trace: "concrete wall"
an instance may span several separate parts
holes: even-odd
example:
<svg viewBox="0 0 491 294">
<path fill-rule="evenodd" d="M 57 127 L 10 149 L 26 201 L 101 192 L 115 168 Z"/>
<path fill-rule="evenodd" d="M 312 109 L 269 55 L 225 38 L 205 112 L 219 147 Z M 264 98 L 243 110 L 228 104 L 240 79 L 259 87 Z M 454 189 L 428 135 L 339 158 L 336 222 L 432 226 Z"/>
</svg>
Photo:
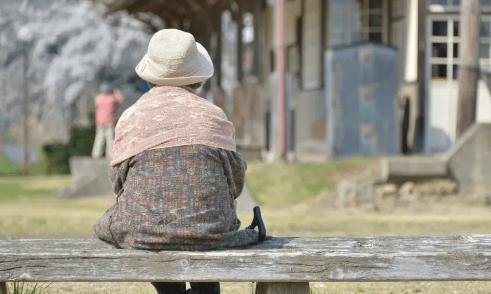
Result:
<svg viewBox="0 0 491 294">
<path fill-rule="evenodd" d="M 323 51 L 321 31 L 322 23 L 322 12 L 321 10 L 322 6 L 320 0 L 309 0 L 304 2 L 304 10 L 303 41 L 302 62 L 303 66 L 302 71 L 302 84 L 304 89 L 311 90 L 320 88 L 322 85 L 322 51 Z"/>
<path fill-rule="evenodd" d="M 59 192 L 58 197 L 64 198 L 106 195 L 112 195 L 112 185 L 109 176 L 109 170 L 110 168 L 109 161 L 105 159 L 93 159 L 89 157 L 70 157 L 70 169 L 72 177 L 72 183 L 70 186 Z"/>
<path fill-rule="evenodd" d="M 491 192 L 491 123 L 486 123 L 482 124 L 476 124 L 467 131 L 451 150 L 447 156 L 449 170 L 452 177 L 456 179 L 459 185 L 459 192 L 464 195 L 471 195 L 475 193 L 486 192 Z"/>
<path fill-rule="evenodd" d="M 300 159 L 304 158 L 308 155 L 325 155 L 325 119 L 326 121 L 324 91 L 322 90 L 299 91 L 296 96 L 295 119 L 295 142 L 297 157 Z"/>
</svg>

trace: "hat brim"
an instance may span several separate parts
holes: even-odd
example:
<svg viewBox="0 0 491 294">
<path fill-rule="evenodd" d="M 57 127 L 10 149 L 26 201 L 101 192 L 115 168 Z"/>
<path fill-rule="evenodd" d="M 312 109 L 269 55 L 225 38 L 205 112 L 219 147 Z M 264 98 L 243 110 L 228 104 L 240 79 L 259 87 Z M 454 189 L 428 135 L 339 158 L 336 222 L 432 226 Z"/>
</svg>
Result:
<svg viewBox="0 0 491 294">
<path fill-rule="evenodd" d="M 195 70 L 184 76 L 176 77 L 162 77 L 161 72 L 156 64 L 149 59 L 148 53 L 144 56 L 135 68 L 137 75 L 144 80 L 159 86 L 181 86 L 190 85 L 203 82 L 212 77 L 214 73 L 214 69 L 212 61 L 207 51 L 200 43 L 196 42 L 198 52 L 197 57 L 197 65 Z"/>
</svg>

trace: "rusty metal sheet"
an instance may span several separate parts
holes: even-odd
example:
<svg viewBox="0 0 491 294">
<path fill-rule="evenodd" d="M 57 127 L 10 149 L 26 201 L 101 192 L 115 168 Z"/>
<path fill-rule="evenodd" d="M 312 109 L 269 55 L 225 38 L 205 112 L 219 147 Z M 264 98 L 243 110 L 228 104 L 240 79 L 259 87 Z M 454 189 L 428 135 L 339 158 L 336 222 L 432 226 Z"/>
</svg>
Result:
<svg viewBox="0 0 491 294">
<path fill-rule="evenodd" d="M 376 44 L 368 43 L 331 49 L 326 52 L 325 67 L 326 128 L 327 153 L 332 156 L 397 154 L 400 150 L 399 129 L 396 115 L 397 95 L 400 84 L 399 73 L 399 56 L 396 49 Z"/>
</svg>

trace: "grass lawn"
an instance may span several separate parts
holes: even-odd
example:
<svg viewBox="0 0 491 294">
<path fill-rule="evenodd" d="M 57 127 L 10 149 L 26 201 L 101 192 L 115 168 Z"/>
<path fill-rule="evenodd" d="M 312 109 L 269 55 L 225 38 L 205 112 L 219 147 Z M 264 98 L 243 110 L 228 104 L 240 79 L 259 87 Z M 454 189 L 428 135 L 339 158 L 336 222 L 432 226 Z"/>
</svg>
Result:
<svg viewBox="0 0 491 294">
<path fill-rule="evenodd" d="M 273 206 L 287 206 L 298 203 L 317 197 L 321 192 L 332 190 L 335 186 L 335 178 L 341 171 L 345 173 L 355 170 L 367 164 L 369 161 L 365 159 L 353 159 L 341 161 L 329 161 L 325 163 L 298 163 L 294 164 L 276 163 L 270 164 L 257 162 L 248 164 L 247 176 L 246 176 L 249 186 L 253 192 L 259 204 Z"/>
<path fill-rule="evenodd" d="M 462 200 L 456 197 L 432 203 L 382 213 L 357 209 L 337 209 L 333 203 L 333 191 L 336 181 L 349 175 L 369 163 L 362 159 L 316 164 L 276 164 L 250 163 L 247 175 L 249 188 L 258 197 L 270 234 L 277 236 L 340 236 L 359 235 L 463 234 L 470 233 L 491 234 L 491 209 L 481 204 Z M 61 187 L 69 183 L 70 178 L 66 176 L 58 176 L 52 177 L 39 176 L 35 177 L 0 177 L 0 239 L 16 238 L 55 237 L 92 237 L 91 225 L 114 202 L 112 197 L 83 198 L 66 200 L 53 199 L 51 196 Z M 491 293 L 491 282 L 411 282 L 409 283 L 312 283 L 313 293 Z M 144 283 L 52 283 L 46 293 L 154 293 L 149 285 Z M 249 283 L 222 283 L 222 293 L 253 293 L 253 285 Z M 244 224 L 250 223 L 251 215 L 240 215 Z"/>
<path fill-rule="evenodd" d="M 11 161 L 7 159 L 4 155 L 0 154 L 0 176 L 9 175 L 20 174 L 21 172 L 20 168 L 15 164 Z"/>
</svg>

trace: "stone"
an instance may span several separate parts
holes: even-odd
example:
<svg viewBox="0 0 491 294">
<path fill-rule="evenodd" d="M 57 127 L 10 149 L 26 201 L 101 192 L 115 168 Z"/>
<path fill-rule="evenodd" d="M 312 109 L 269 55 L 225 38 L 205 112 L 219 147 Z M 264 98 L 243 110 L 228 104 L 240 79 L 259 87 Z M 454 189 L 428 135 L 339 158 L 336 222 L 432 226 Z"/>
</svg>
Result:
<svg viewBox="0 0 491 294">
<path fill-rule="evenodd" d="M 415 184 L 412 182 L 406 182 L 400 187 L 398 192 L 400 200 L 411 203 L 412 202 L 414 202 L 416 196 L 415 193 Z"/>
<path fill-rule="evenodd" d="M 70 170 L 73 178 L 72 183 L 69 187 L 63 189 L 58 193 L 57 197 L 62 198 L 90 196 L 108 195 L 112 193 L 111 189 L 112 185 L 110 181 L 109 174 L 110 165 L 109 160 L 103 158 L 101 159 L 94 159 L 90 157 L 72 157 L 70 160 Z"/>
<path fill-rule="evenodd" d="M 381 197 L 386 197 L 393 196 L 397 195 L 397 192 L 398 190 L 396 185 L 391 183 L 387 183 L 382 185 L 377 188 L 377 195 Z"/>
</svg>

